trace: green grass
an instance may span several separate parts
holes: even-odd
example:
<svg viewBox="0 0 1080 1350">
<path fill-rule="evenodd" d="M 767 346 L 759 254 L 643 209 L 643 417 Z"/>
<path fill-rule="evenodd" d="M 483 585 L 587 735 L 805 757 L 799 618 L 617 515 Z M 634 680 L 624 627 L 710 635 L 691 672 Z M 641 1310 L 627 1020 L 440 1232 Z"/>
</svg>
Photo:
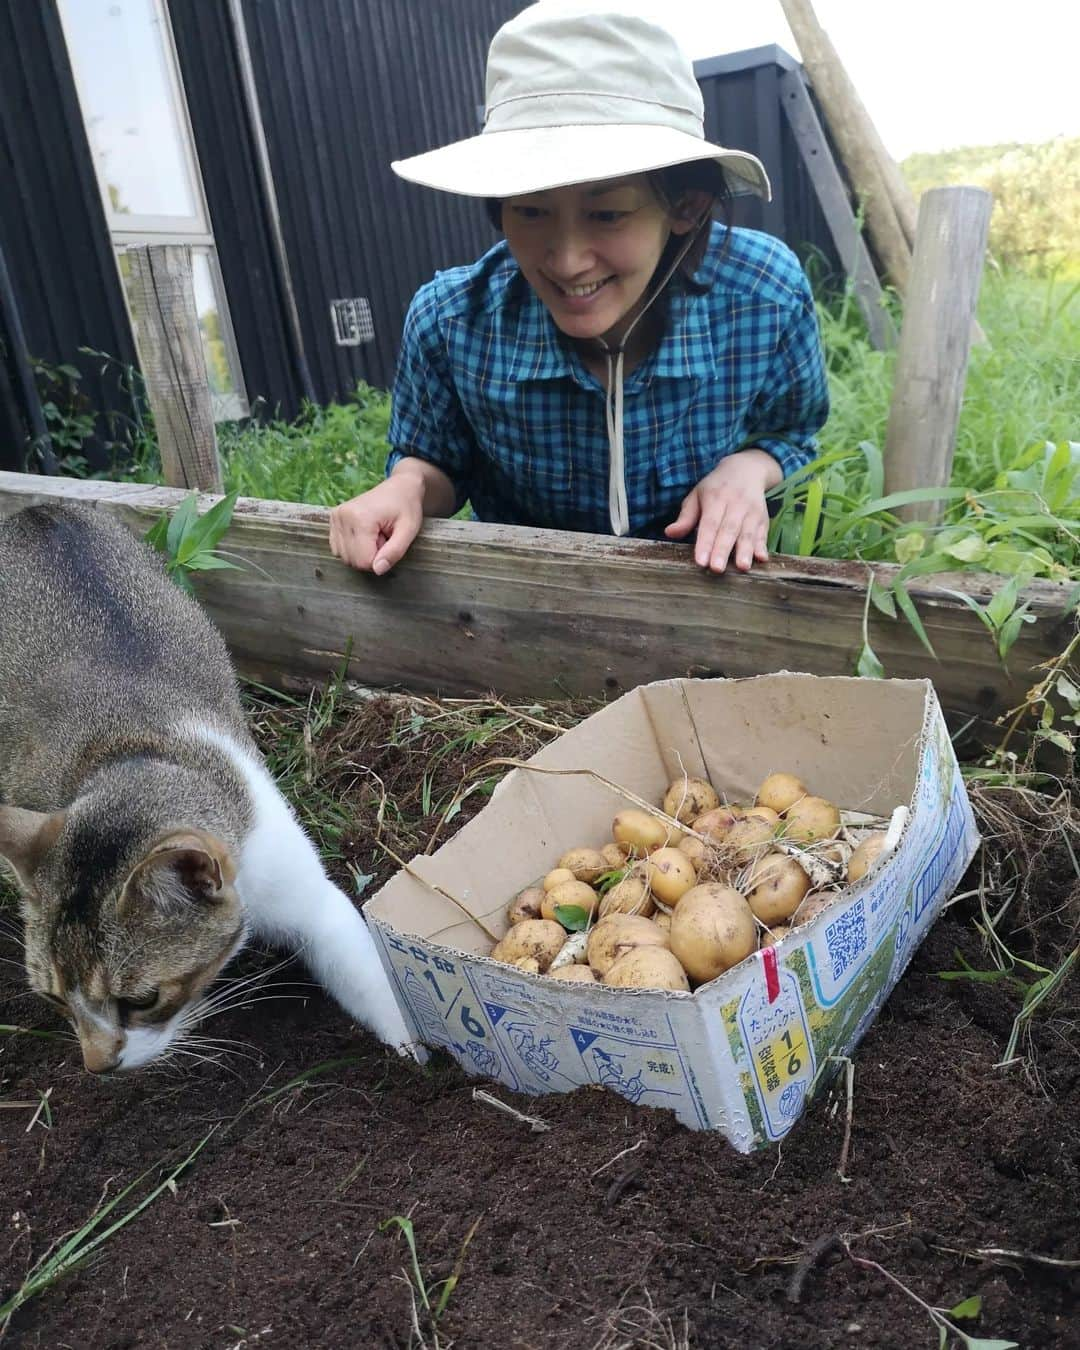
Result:
<svg viewBox="0 0 1080 1350">
<path fill-rule="evenodd" d="M 1080 440 L 1080 283 L 986 270 L 981 290 L 979 317 L 989 343 L 972 348 L 957 439 L 953 481 L 978 492 L 991 486 L 994 478 L 1034 442 Z M 852 299 L 819 310 L 833 407 L 820 439 L 823 453 L 852 452 L 863 440 L 884 447 L 895 355 L 871 350 Z"/>
<path fill-rule="evenodd" d="M 388 448 L 386 438 L 390 407 L 389 393 L 360 383 L 347 403 L 305 404 L 296 419 L 219 424 L 217 432 L 225 489 L 241 496 L 333 506 L 381 482 Z M 162 481 L 160 462 L 152 436 L 144 436 L 136 446 L 135 461 L 121 476 L 141 482 L 158 483 Z"/>
</svg>

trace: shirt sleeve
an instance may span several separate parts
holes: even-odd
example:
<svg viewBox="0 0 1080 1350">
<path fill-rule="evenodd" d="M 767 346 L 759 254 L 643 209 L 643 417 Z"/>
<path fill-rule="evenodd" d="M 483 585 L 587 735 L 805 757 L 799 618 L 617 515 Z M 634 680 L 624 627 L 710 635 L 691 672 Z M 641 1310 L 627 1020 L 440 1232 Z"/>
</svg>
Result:
<svg viewBox="0 0 1080 1350">
<path fill-rule="evenodd" d="M 791 313 L 752 409 L 747 445 L 764 449 L 777 459 L 786 478 L 817 455 L 816 433 L 825 423 L 829 410 L 829 397 L 819 330 L 809 282 L 802 273 L 799 302 Z"/>
<path fill-rule="evenodd" d="M 453 381 L 446 345 L 438 323 L 438 305 L 434 282 L 427 284 L 415 295 L 406 316 L 392 394 L 391 414 L 387 438 L 391 448 L 386 464 L 387 476 L 403 457 L 418 457 L 442 469 L 455 485 L 457 510 L 467 498 L 476 442 Z"/>
</svg>

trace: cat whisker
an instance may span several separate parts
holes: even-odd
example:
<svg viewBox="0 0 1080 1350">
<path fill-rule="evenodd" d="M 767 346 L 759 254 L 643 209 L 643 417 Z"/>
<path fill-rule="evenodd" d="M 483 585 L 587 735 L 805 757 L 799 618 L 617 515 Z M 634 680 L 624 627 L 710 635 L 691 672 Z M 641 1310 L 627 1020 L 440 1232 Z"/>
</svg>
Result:
<svg viewBox="0 0 1080 1350">
<path fill-rule="evenodd" d="M 195 1037 L 185 1037 L 183 1045 L 210 1050 L 223 1055 L 230 1055 L 256 1062 L 261 1058 L 256 1051 L 256 1047 L 246 1042 L 227 1039 Z M 243 1050 L 234 1047 L 243 1046 Z"/>
<path fill-rule="evenodd" d="M 233 1066 L 224 1061 L 224 1052 L 202 1053 L 197 1049 L 190 1049 L 174 1043 L 162 1058 L 167 1060 L 175 1056 L 184 1057 L 198 1063 L 210 1065 L 222 1069 L 238 1079 L 243 1077 Z M 176 1065 L 178 1069 L 194 1067 L 190 1064 L 185 1066 Z"/>
<path fill-rule="evenodd" d="M 310 995 L 271 994 L 258 997 L 242 997 L 233 1002 L 225 1002 L 203 1009 L 201 1005 L 195 1005 L 184 1012 L 181 1029 L 193 1028 L 212 1018 L 234 1010 L 253 1006 L 257 1003 L 265 1001 L 278 1001 L 290 999 L 308 999 Z"/>
<path fill-rule="evenodd" d="M 317 987 L 306 982 L 298 981 L 283 981 L 270 983 L 252 984 L 245 983 L 226 986 L 213 992 L 199 1001 L 200 1006 L 215 1007 L 238 996 L 244 996 L 276 989 L 309 989 Z"/>
</svg>

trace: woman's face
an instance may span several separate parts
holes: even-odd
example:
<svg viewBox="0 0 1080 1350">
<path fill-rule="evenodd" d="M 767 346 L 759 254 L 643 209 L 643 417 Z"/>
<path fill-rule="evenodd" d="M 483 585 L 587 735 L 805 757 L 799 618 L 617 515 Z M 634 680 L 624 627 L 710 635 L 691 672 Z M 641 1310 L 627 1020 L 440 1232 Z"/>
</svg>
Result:
<svg viewBox="0 0 1080 1350">
<path fill-rule="evenodd" d="M 502 227 L 511 251 L 523 274 L 564 334 L 577 340 L 603 338 L 610 346 L 618 343 L 642 301 L 670 235 L 688 233 L 695 221 L 671 216 L 658 201 L 644 174 L 620 179 L 567 186 L 505 200 L 502 209 Z"/>
</svg>

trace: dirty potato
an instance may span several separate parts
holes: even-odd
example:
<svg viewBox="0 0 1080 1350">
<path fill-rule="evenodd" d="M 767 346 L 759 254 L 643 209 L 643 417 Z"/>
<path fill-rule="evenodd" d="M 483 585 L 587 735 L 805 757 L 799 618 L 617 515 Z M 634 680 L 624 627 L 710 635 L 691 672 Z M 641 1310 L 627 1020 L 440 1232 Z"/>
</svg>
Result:
<svg viewBox="0 0 1080 1350">
<path fill-rule="evenodd" d="M 658 989 L 689 992 L 689 984 L 686 973 L 677 958 L 667 948 L 653 947 L 637 947 L 626 952 L 611 965 L 603 978 L 603 983 L 617 987 L 628 988 Z"/>
<path fill-rule="evenodd" d="M 701 984 L 711 980 L 738 963 L 758 947 L 757 927 L 751 910 L 744 897 L 735 889 L 716 883 L 705 883 L 686 893 L 672 915 L 670 935 L 671 949 L 691 978 Z"/>
<path fill-rule="evenodd" d="M 662 809 L 666 814 L 686 823 L 719 805 L 719 797 L 711 785 L 705 780 L 684 775 L 672 781 L 663 799 Z"/>
<path fill-rule="evenodd" d="M 529 919 L 514 925 L 509 931 L 495 946 L 491 953 L 493 959 L 511 964 L 522 958 L 535 958 L 542 973 L 546 971 L 566 940 L 566 932 L 558 922 L 541 919 Z"/>
</svg>

